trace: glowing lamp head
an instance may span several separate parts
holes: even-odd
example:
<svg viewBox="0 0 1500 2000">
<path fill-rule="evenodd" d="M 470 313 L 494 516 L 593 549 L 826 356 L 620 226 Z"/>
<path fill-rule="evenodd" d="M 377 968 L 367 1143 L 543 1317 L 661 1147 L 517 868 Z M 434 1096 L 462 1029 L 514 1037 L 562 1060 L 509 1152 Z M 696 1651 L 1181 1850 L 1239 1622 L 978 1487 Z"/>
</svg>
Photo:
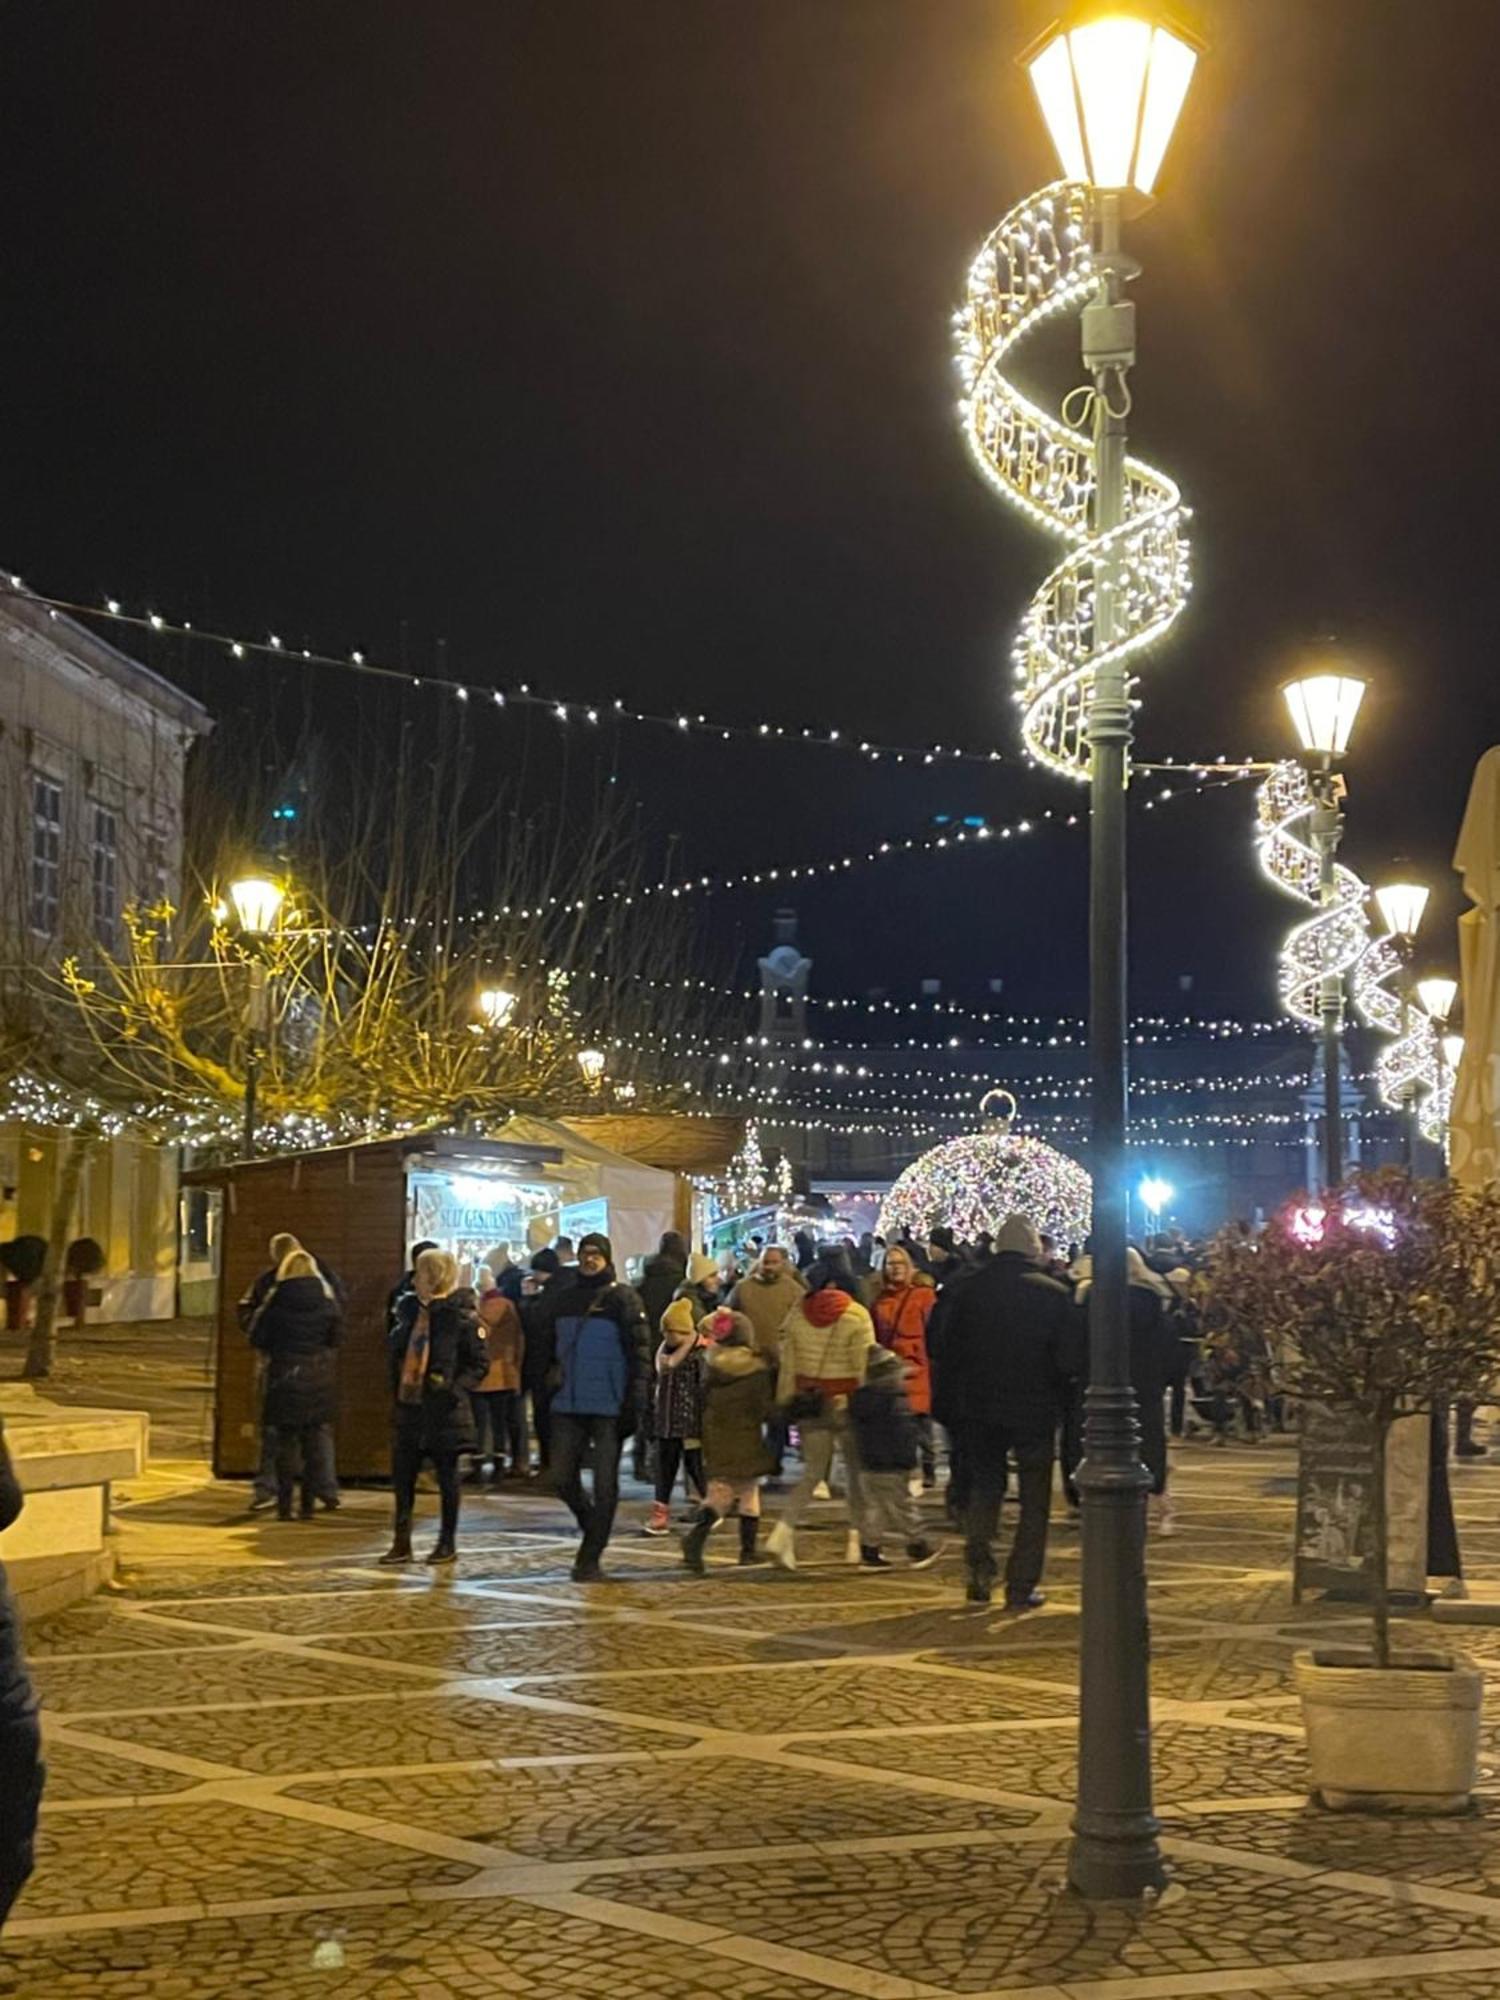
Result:
<svg viewBox="0 0 1500 2000">
<path fill-rule="evenodd" d="M 1156 1177 L 1146 1177 L 1139 1184 L 1138 1193 L 1143 1206 L 1148 1212 L 1159 1216 L 1170 1201 L 1175 1191 L 1172 1186 L 1163 1179 Z"/>
<path fill-rule="evenodd" d="M 591 1085 L 597 1084 L 603 1075 L 606 1063 L 606 1056 L 601 1050 L 591 1048 L 580 1051 L 577 1058 L 578 1064 L 586 1082 Z"/>
<path fill-rule="evenodd" d="M 1183 32 L 1153 18 L 1150 10 L 1090 8 L 1076 25 L 1055 24 L 1022 56 L 1065 176 L 1104 190 L 1133 189 L 1150 196 L 1186 96 L 1200 50 Z"/>
<path fill-rule="evenodd" d="M 517 996 L 501 985 L 483 988 L 478 995 L 478 1007 L 487 1025 L 497 1029 L 505 1026 L 517 1005 Z"/>
<path fill-rule="evenodd" d="M 1440 1023 L 1447 1022 L 1457 996 L 1458 986 L 1454 979 L 1443 977 L 1429 977 L 1418 982 L 1416 989 L 1418 998 L 1424 1010 L 1432 1021 Z"/>
<path fill-rule="evenodd" d="M 1375 890 L 1374 897 L 1388 933 L 1397 937 L 1414 937 L 1421 923 L 1429 893 L 1426 887 L 1415 883 L 1403 882 L 1383 886 Z"/>
<path fill-rule="evenodd" d="M 1456 1074 L 1464 1052 L 1464 1037 L 1457 1034 L 1448 1034 L 1441 1037 L 1440 1044 L 1443 1060 L 1449 1071 Z"/>
<path fill-rule="evenodd" d="M 248 875 L 231 883 L 228 888 L 228 895 L 239 929 L 249 937 L 267 936 L 274 932 L 286 894 L 284 886 L 270 878 Z"/>
<path fill-rule="evenodd" d="M 1346 750 L 1368 683 L 1360 677 L 1328 671 L 1308 673 L 1283 685 L 1282 693 L 1302 750 L 1307 754 L 1329 759 L 1341 756 Z"/>
</svg>

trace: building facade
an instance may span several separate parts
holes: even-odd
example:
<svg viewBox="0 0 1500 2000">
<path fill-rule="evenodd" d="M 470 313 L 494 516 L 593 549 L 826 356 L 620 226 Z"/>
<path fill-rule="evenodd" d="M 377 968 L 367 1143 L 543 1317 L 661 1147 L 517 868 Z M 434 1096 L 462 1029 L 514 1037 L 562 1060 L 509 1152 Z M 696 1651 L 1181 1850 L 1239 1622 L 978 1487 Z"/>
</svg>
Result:
<svg viewBox="0 0 1500 2000">
<path fill-rule="evenodd" d="M 65 1138 L 41 1113 L 56 1054 L 65 1044 L 57 967 L 70 954 L 86 965 L 123 951 L 126 909 L 178 902 L 182 884 L 184 771 L 190 748 L 212 727 L 206 709 L 152 670 L 21 591 L 0 591 L 0 1242 L 18 1235 L 47 1235 Z M 175 1152 L 127 1137 L 98 1143 L 90 1156 L 71 1235 L 94 1237 L 106 1253 L 89 1316 L 108 1320 L 168 1316 L 176 1309 L 177 1174 Z M 108 1095 L 108 1080 L 74 1073 L 65 1081 Z"/>
</svg>

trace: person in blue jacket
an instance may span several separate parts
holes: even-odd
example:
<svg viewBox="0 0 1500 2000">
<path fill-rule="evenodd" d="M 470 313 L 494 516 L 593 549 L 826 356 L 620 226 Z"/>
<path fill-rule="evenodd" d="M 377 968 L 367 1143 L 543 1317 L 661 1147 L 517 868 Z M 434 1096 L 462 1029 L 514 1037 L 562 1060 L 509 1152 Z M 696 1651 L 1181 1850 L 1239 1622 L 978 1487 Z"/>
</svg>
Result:
<svg viewBox="0 0 1500 2000">
<path fill-rule="evenodd" d="M 650 1368 L 650 1336 L 641 1300 L 631 1287 L 616 1280 L 609 1238 L 598 1232 L 581 1237 L 575 1274 L 539 1299 L 553 1342 L 553 1393 L 550 1406 L 552 1468 L 557 1490 L 578 1522 L 582 1537 L 572 1572 L 575 1582 L 601 1580 L 600 1556 L 609 1539 L 618 1502 L 620 1448 L 634 1426 L 639 1387 Z M 585 1456 L 592 1452 L 593 1494 L 585 1496 L 581 1475 Z"/>
<path fill-rule="evenodd" d="M 23 1659 L 19 1615 L 0 1568 L 0 1927 L 32 1872 L 34 1864 L 34 1838 L 45 1773 L 36 1701 Z M 22 1511 L 23 1498 L 0 1427 L 0 1531 L 9 1527 Z"/>
</svg>

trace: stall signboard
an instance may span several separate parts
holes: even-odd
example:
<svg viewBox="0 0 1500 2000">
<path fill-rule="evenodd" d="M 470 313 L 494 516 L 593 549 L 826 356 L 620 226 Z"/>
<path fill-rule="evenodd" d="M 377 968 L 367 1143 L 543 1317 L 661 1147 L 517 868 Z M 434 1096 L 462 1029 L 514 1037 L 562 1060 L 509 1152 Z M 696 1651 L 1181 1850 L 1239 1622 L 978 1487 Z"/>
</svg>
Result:
<svg viewBox="0 0 1500 2000">
<path fill-rule="evenodd" d="M 1368 1600 L 1373 1541 L 1371 1505 L 1373 1443 L 1369 1432 L 1348 1412 L 1310 1404 L 1303 1406 L 1300 1435 L 1293 1599 L 1320 1591 L 1339 1599 Z M 1392 1428 L 1385 1456 L 1389 1551 L 1388 1582 L 1393 1595 L 1421 1598 L 1426 1582 L 1429 1417 L 1417 1416 L 1399 1419 Z"/>
<path fill-rule="evenodd" d="M 484 1250 L 498 1242 L 524 1243 L 528 1219 L 555 1202 L 555 1194 L 545 1188 L 531 1187 L 508 1179 L 419 1171 L 407 1175 L 409 1231 L 412 1241 L 426 1238 L 466 1255 L 476 1246 Z"/>
</svg>

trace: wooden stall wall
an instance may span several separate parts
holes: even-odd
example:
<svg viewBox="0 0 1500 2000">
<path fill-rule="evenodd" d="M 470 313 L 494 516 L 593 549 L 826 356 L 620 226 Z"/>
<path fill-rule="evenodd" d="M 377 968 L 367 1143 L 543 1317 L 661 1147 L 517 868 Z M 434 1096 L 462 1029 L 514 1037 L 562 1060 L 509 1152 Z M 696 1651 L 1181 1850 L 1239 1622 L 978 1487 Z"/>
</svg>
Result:
<svg viewBox="0 0 1500 2000">
<path fill-rule="evenodd" d="M 386 1298 L 405 1266 L 405 1181 L 402 1146 L 392 1142 L 245 1164 L 193 1179 L 217 1180 L 224 1190 L 224 1251 L 217 1338 L 218 1366 L 213 1469 L 221 1477 L 249 1477 L 257 1465 L 256 1359 L 236 1316 L 236 1303 L 268 1261 L 270 1235 L 288 1229 L 337 1273 L 348 1291 L 339 1373 L 338 1466 L 341 1478 L 388 1476 L 390 1419 L 386 1367 Z"/>
</svg>

